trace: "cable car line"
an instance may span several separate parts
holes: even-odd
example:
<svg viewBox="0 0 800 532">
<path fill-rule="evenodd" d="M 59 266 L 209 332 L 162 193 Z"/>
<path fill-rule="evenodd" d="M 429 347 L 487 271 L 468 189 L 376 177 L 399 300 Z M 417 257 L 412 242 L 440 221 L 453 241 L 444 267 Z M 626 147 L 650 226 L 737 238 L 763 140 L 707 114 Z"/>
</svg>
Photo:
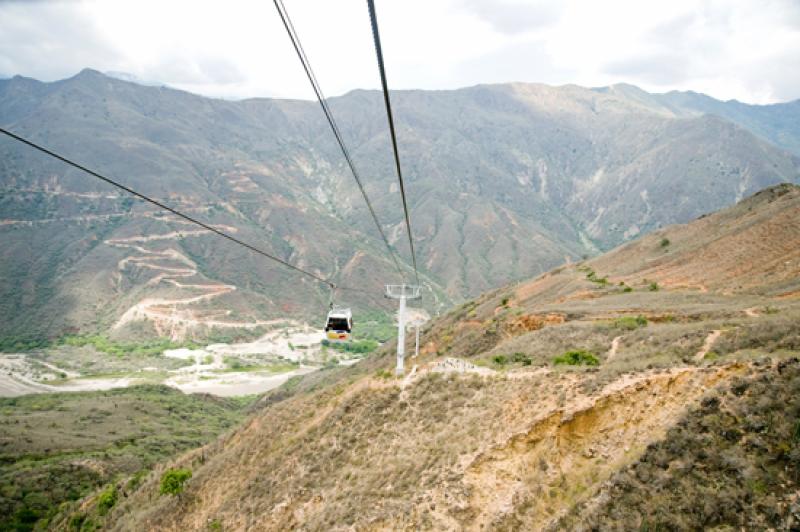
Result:
<svg viewBox="0 0 800 532">
<path fill-rule="evenodd" d="M 415 275 L 416 283 L 419 286 L 419 279 L 417 265 L 408 209 L 397 144 L 396 135 L 385 69 L 375 8 L 373 0 L 367 0 L 376 54 L 381 77 L 382 89 L 388 120 L 396 168 L 402 200 L 409 243 Z"/>
<path fill-rule="evenodd" d="M 260 249 L 210 225 L 196 219 L 162 203 L 115 181 L 65 157 L 12 132 L 0 127 L 0 133 L 29 146 L 103 181 L 192 223 L 244 247 L 254 252 L 315 280 L 328 286 L 333 289 L 361 291 L 360 289 L 347 287 L 340 287 L 327 279 L 298 267 L 280 258 Z"/>
<path fill-rule="evenodd" d="M 300 41 L 300 40 L 282 0 L 272 0 L 290 39 L 297 55 L 310 82 L 328 123 L 329 124 L 339 146 L 366 203 L 372 218 L 389 253 L 400 277 L 405 278 L 396 255 L 389 242 L 368 196 L 348 149 L 345 144 L 341 133 L 329 107 Z"/>
</svg>

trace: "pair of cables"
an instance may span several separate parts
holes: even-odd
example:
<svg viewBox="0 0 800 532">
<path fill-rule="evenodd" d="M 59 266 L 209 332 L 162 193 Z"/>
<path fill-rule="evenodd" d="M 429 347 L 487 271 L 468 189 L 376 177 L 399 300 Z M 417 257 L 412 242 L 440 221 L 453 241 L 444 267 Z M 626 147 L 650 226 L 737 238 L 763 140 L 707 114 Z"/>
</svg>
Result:
<svg viewBox="0 0 800 532">
<path fill-rule="evenodd" d="M 47 148 L 1 127 L 0 133 L 92 176 L 125 192 L 247 249 L 294 271 L 328 286 L 332 291 L 337 289 L 364 292 L 368 291 L 361 289 L 337 285 L 328 279 L 306 270 L 242 240 L 224 231 L 212 226 L 114 180 Z M 273 1 L 315 93 L 328 123 L 368 207 L 370 213 L 398 273 L 403 276 L 398 260 L 383 230 L 339 129 L 332 114 L 282 0 Z M 416 281 L 419 282 L 416 259 L 404 185 L 401 169 L 395 131 L 375 10 L 373 0 L 368 0 L 368 5 L 375 46 L 381 77 L 383 91 L 394 155 L 395 163 L 403 204 L 406 225 Z"/>
</svg>

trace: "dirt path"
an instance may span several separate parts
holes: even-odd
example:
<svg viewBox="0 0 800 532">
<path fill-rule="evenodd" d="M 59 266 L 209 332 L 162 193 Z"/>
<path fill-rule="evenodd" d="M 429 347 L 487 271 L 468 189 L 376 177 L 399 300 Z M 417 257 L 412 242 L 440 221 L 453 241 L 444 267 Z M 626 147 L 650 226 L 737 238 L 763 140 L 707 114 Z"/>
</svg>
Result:
<svg viewBox="0 0 800 532">
<path fill-rule="evenodd" d="M 407 393 L 406 389 L 409 384 L 411 384 L 415 377 L 417 372 L 418 367 L 415 363 L 409 372 L 402 381 L 400 386 L 401 390 L 400 399 L 403 400 L 407 398 Z"/>
<path fill-rule="evenodd" d="M 147 320 L 152 322 L 158 334 L 179 341 L 184 339 L 190 329 L 197 327 L 245 328 L 250 329 L 274 323 L 270 321 L 257 320 L 249 322 L 240 322 L 217 319 L 220 313 L 203 315 L 189 306 L 216 298 L 236 290 L 236 286 L 222 283 L 186 283 L 181 280 L 198 276 L 197 265 L 188 257 L 175 249 L 160 250 L 148 248 L 141 244 L 157 241 L 174 240 L 210 234 L 209 230 L 202 229 L 178 230 L 156 235 L 138 236 L 105 240 L 106 245 L 130 250 L 134 253 L 118 261 L 117 284 L 121 283 L 124 272 L 129 268 L 146 269 L 159 272 L 146 283 L 151 286 L 164 282 L 193 294 L 183 298 L 144 298 L 125 311 L 112 328 L 117 329 L 133 322 Z M 230 232 L 235 232 L 237 228 L 226 226 L 218 226 Z M 231 311 L 222 311 L 223 316 Z"/>
<path fill-rule="evenodd" d="M 618 336 L 613 338 L 612 342 L 611 347 L 607 355 L 605 362 L 609 362 L 616 356 L 622 336 Z"/>
<path fill-rule="evenodd" d="M 41 360 L 36 359 L 35 362 L 40 365 L 52 370 L 58 374 L 62 373 L 69 378 L 75 378 L 80 376 L 80 373 L 79 373 L 61 368 Z"/>
<path fill-rule="evenodd" d="M 719 337 L 722 331 L 720 330 L 712 330 L 709 334 L 705 340 L 703 345 L 694 357 L 697 362 L 702 362 L 705 356 L 711 349 L 714 343 Z"/>
</svg>

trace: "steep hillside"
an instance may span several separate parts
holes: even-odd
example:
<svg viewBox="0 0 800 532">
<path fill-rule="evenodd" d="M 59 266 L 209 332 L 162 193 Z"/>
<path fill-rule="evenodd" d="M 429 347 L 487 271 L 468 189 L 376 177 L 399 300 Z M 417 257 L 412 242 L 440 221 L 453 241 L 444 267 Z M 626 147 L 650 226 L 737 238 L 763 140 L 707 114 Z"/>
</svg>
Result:
<svg viewBox="0 0 800 532">
<path fill-rule="evenodd" d="M 610 281 L 636 283 L 651 279 L 666 287 L 690 287 L 704 291 L 711 289 L 725 293 L 752 292 L 787 297 L 798 295 L 800 264 L 800 187 L 789 185 L 780 185 L 760 192 L 725 211 L 703 217 L 688 225 L 671 227 L 658 231 L 596 259 L 589 261 L 587 265 L 608 276 Z"/>
<path fill-rule="evenodd" d="M 752 449 L 729 451 L 732 442 L 757 440 L 759 428 L 739 429 L 737 400 L 702 399 L 716 388 L 748 391 L 742 400 L 764 413 L 751 421 L 766 424 L 770 416 L 795 417 L 793 402 L 759 401 L 756 392 L 772 381 L 787 395 L 794 386 L 800 343 L 800 299 L 794 289 L 800 278 L 795 252 L 800 233 L 794 224 L 776 230 L 775 221 L 800 212 L 800 187 L 778 186 L 760 193 L 727 210 L 624 246 L 592 261 L 560 267 L 530 281 L 492 291 L 432 322 L 423 333 L 421 354 L 409 360 L 410 372 L 403 378 L 392 377 L 394 352 L 390 349 L 351 367 L 319 372 L 265 396 L 245 424 L 218 441 L 155 470 L 132 495 L 120 499 L 104 524 L 114 530 L 258 529 L 369 530 L 402 529 L 558 529 L 560 523 L 593 523 L 594 515 L 626 527 L 651 523 L 681 525 L 661 518 L 672 508 L 683 508 L 718 478 L 737 482 L 725 503 L 740 510 L 741 522 L 779 527 L 793 523 L 790 511 L 772 512 L 770 502 L 795 486 L 798 470 L 792 459 L 797 445 L 786 422 Z M 683 456 L 673 441 L 702 441 L 719 466 L 691 491 L 680 490 L 702 455 Z M 181 496 L 157 496 L 163 473 L 178 466 L 193 473 Z M 683 266 L 681 283 L 670 284 L 672 269 L 649 270 L 650 259 L 660 260 L 666 254 Z M 686 520 L 687 525 L 734 524 L 718 511 L 706 520 Z M 737 251 L 711 260 L 698 251 L 715 245 Z M 750 467 L 740 476 L 725 472 L 726 463 Z M 671 490 L 658 499 L 645 495 L 659 485 Z M 753 265 L 744 275 L 734 275 L 733 263 Z M 736 432 L 737 437 L 704 433 L 719 427 Z M 70 518 L 92 508 L 97 500 L 90 499 Z M 653 461 L 670 466 L 664 474 L 652 469 Z M 762 261 L 765 248 L 778 250 Z M 789 262 L 789 271 L 773 266 Z M 773 449 L 782 462 L 771 462 Z"/>
<path fill-rule="evenodd" d="M 671 223 L 684 222 L 777 182 L 798 182 L 798 159 L 721 117 L 678 114 L 617 91 L 600 92 L 578 87 L 511 84 L 446 91 L 401 91 L 393 95 L 416 241 L 429 310 L 436 312 L 461 299 L 605 249 Z M 167 88 L 140 86 L 87 70 L 70 79 L 48 84 L 18 77 L 0 82 L 0 124 L 267 248 L 286 259 L 347 284 L 378 294 L 384 282 L 398 279 L 315 102 L 257 99 L 235 102 L 208 99 Z M 0 300 L 4 306 L 0 335 L 57 335 L 71 329 L 108 330 L 121 335 L 204 336 L 211 329 L 251 329 L 272 318 L 317 319 L 328 298 L 323 290 L 244 251 L 162 216 L 75 171 L 5 139 L 0 139 L 0 237 L 5 244 L 0 261 Z M 386 230 L 408 270 L 402 213 L 379 93 L 356 90 L 330 102 Z M 378 311 L 382 303 L 363 293 L 350 293 L 346 302 L 361 311 Z"/>
<path fill-rule="evenodd" d="M 797 499 L 800 450 L 799 416 L 800 364 L 796 357 L 772 367 L 759 369 L 749 378 L 738 378 L 705 399 L 667 433 L 663 440 L 650 446 L 639 460 L 613 477 L 601 491 L 558 524 L 571 530 L 667 528 L 690 529 L 733 527 L 756 530 L 776 529 L 791 530 L 800 526 L 800 506 Z"/>
</svg>

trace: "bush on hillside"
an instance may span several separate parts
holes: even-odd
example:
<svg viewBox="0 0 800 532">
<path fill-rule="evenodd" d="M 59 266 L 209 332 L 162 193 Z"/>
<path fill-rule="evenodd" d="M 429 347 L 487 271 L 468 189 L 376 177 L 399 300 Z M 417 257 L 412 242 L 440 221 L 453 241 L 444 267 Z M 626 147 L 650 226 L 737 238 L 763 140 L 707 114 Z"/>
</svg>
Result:
<svg viewBox="0 0 800 532">
<path fill-rule="evenodd" d="M 648 324 L 648 320 L 644 316 L 640 315 L 635 317 L 631 316 L 626 316 L 615 319 L 613 323 L 613 326 L 620 329 L 630 330 L 634 330 L 640 327 L 644 327 Z"/>
<path fill-rule="evenodd" d="M 604 277 L 597 277 L 596 273 L 595 272 L 590 270 L 586 275 L 587 279 L 602 286 L 609 284 L 608 278 Z"/>
<path fill-rule="evenodd" d="M 516 352 L 509 356 L 503 355 L 496 355 L 492 357 L 492 361 L 495 365 L 502 366 L 510 363 L 513 364 L 520 364 L 523 366 L 528 366 L 532 364 L 532 360 L 531 357 L 521 352 Z"/>
<path fill-rule="evenodd" d="M 160 488 L 160 494 L 165 495 L 178 495 L 183 492 L 185 483 L 190 479 L 192 475 L 190 470 L 186 469 L 170 469 L 164 473 L 161 479 Z"/>
<path fill-rule="evenodd" d="M 572 350 L 574 351 L 569 351 L 560 356 L 554 358 L 552 362 L 556 365 L 568 365 L 577 366 L 581 365 L 592 366 L 598 366 L 600 362 L 596 355 L 590 352 L 583 350 Z"/>
<path fill-rule="evenodd" d="M 349 342 L 331 342 L 325 339 L 321 342 L 323 346 L 342 352 L 346 352 L 360 354 L 370 353 L 376 350 L 379 345 L 377 341 L 367 339 L 363 340 L 356 340 Z"/>
<path fill-rule="evenodd" d="M 97 508 L 100 515 L 105 515 L 116 503 L 118 499 L 118 493 L 115 485 L 111 485 L 98 496 Z"/>
</svg>

